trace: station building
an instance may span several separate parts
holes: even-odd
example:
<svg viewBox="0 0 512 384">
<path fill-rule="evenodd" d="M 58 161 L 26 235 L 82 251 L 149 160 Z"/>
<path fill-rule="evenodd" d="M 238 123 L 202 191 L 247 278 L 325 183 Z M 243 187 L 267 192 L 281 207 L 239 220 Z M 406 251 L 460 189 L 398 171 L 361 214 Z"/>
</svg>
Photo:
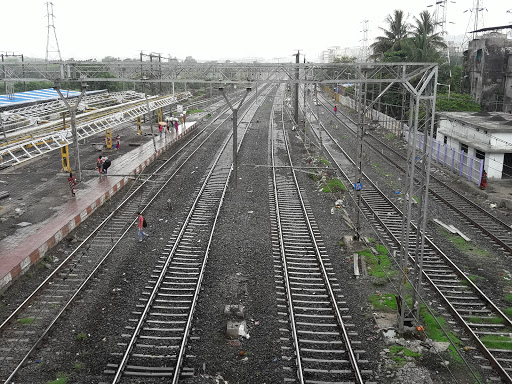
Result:
<svg viewBox="0 0 512 384">
<path fill-rule="evenodd" d="M 501 179 L 506 178 L 512 178 L 512 115 L 504 112 L 440 112 L 436 114 L 439 120 L 437 132 L 437 140 L 449 147 L 461 152 L 464 151 L 464 161 L 469 161 L 470 158 L 483 159 L 484 167 L 489 178 Z"/>
</svg>

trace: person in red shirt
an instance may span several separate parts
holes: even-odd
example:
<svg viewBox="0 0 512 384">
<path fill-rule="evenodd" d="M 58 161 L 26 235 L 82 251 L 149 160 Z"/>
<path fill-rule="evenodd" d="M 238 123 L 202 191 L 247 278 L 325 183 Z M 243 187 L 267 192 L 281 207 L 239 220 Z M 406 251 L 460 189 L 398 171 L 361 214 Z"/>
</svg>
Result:
<svg viewBox="0 0 512 384">
<path fill-rule="evenodd" d="M 142 212 L 137 212 L 138 218 L 137 224 L 138 226 L 138 234 L 139 242 L 142 242 L 142 237 L 143 235 L 147 237 L 149 237 L 150 236 L 143 231 L 145 220 L 141 213 Z"/>
<path fill-rule="evenodd" d="M 76 179 L 72 174 L 72 172 L 70 172 L 68 180 L 69 185 L 71 190 L 72 196 L 73 197 L 75 197 L 75 191 L 76 193 L 75 187 L 77 183 Z"/>
<path fill-rule="evenodd" d="M 337 105 L 335 105 L 334 108 L 334 112 L 336 115 L 337 111 Z"/>
</svg>

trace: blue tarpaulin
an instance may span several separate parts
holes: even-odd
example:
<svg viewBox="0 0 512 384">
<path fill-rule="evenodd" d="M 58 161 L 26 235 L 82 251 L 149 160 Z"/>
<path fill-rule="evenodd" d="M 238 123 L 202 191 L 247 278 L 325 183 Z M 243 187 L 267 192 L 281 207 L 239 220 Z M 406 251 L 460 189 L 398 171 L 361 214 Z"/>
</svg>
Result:
<svg viewBox="0 0 512 384">
<path fill-rule="evenodd" d="M 57 100 L 59 99 L 59 95 L 55 89 L 49 88 L 47 89 L 43 89 L 24 92 L 17 93 L 13 94 L 11 98 L 7 95 L 0 95 L 0 107 L 8 106 L 17 105 L 39 101 L 46 101 Z M 61 91 L 64 97 L 72 97 L 79 96 L 81 92 L 62 90 Z"/>
</svg>

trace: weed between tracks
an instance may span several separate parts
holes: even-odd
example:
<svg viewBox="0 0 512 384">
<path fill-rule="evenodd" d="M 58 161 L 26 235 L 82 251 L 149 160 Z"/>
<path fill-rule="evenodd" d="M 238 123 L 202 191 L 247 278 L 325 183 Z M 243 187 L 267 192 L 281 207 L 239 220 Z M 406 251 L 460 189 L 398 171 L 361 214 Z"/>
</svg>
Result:
<svg viewBox="0 0 512 384">
<path fill-rule="evenodd" d="M 47 383 L 50 384 L 65 384 L 67 383 L 69 379 L 69 375 L 64 373 L 58 373 L 56 379 L 50 382 Z"/>
<path fill-rule="evenodd" d="M 489 256 L 489 252 L 487 250 L 483 250 L 479 248 L 474 244 L 470 242 L 465 241 L 463 238 L 456 234 L 452 234 L 441 228 L 438 228 L 439 233 L 442 235 L 454 245 L 458 249 L 462 252 L 468 255 L 473 256 Z"/>
<path fill-rule="evenodd" d="M 406 358 L 413 358 L 420 357 L 423 355 L 422 354 L 414 352 L 404 347 L 398 345 L 394 345 L 389 347 L 391 358 L 399 367 L 401 367 L 405 365 L 408 359 Z"/>
</svg>

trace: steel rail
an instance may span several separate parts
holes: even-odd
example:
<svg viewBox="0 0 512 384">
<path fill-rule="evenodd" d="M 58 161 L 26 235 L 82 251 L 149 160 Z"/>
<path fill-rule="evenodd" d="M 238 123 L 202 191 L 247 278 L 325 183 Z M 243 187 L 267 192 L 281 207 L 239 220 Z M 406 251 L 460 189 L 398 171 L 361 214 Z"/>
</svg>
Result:
<svg viewBox="0 0 512 384">
<path fill-rule="evenodd" d="M 143 189 L 153 176 L 158 177 L 161 170 L 184 150 L 189 145 L 202 134 L 225 113 L 229 113 L 224 121 L 228 120 L 230 113 L 229 109 L 225 108 L 219 115 L 210 121 L 208 125 L 194 136 L 185 146 L 173 153 L 173 155 L 162 164 L 146 179 L 134 190 L 81 242 L 43 282 L 14 310 L 0 326 L 0 330 L 3 330 L 29 303 L 33 301 L 38 294 L 65 268 L 78 252 L 82 250 L 85 245 L 129 202 L 136 193 Z M 18 365 L 5 382 L 5 384 L 9 383 L 19 370 L 30 357 L 54 326 L 60 317 L 71 304 L 90 279 L 94 276 L 98 269 L 106 260 L 123 237 L 130 229 L 136 219 L 134 219 L 127 226 L 126 230 L 111 248 L 72 296 L 51 322 L 30 350 Z M 147 208 L 173 178 L 176 174 L 204 144 L 222 125 L 218 125 L 183 162 L 157 192 L 141 211 L 144 212 Z"/>
<path fill-rule="evenodd" d="M 344 340 L 346 349 L 355 375 L 356 382 L 363 384 L 363 379 L 353 350 L 351 344 L 349 336 L 337 304 L 336 297 L 333 290 L 324 264 L 316 237 L 311 224 L 311 220 L 307 212 L 304 200 L 300 191 L 300 187 L 293 167 L 293 163 L 285 129 L 284 128 L 284 115 L 282 115 L 282 125 L 285 148 L 290 166 L 291 166 L 291 172 L 298 197 L 309 233 L 310 238 L 314 246 L 316 258 L 319 264 L 325 286 L 327 290 L 332 307 L 334 310 L 338 326 L 341 330 L 341 334 Z M 277 187 L 275 187 L 276 207 L 278 206 L 277 197 Z M 273 168 L 274 180 L 275 183 L 275 168 Z M 286 257 L 283 262 L 283 265 L 286 261 Z M 290 296 L 288 300 L 292 300 Z M 282 234 L 279 235 L 282 239 Z M 299 358 L 300 354 L 296 357 Z"/>
<path fill-rule="evenodd" d="M 452 301 L 445 295 L 430 277 L 423 269 L 422 273 L 443 300 L 452 314 L 466 330 L 475 342 L 481 351 L 504 380 L 508 383 L 512 383 L 512 379 L 505 368 L 500 364 L 498 360 L 479 338 L 475 332 L 453 305 Z M 512 326 L 512 322 L 484 293 L 467 276 L 462 270 L 427 237 L 425 237 L 426 244 L 448 264 L 455 272 L 458 276 L 466 281 L 468 286 L 480 297 L 482 301 L 501 317 L 508 326 Z M 391 237 L 394 243 L 400 246 L 400 241 L 393 233 L 389 227 L 384 223 L 372 208 L 370 204 L 363 194 L 362 199 L 365 205 L 373 214 L 369 219 L 377 219 L 378 223 L 386 230 Z M 402 216 L 401 212 L 371 180 L 364 172 L 363 175 L 370 184 L 386 203 L 400 216 Z M 334 138 L 325 128 L 322 122 L 319 123 L 332 141 L 349 161 L 355 166 L 355 163 Z M 344 177 L 350 184 L 352 181 L 344 171 L 327 148 L 325 149 Z M 415 263 L 415 258 L 410 253 L 408 257 Z M 416 230 L 416 226 L 411 221 L 410 225 Z M 483 328 L 486 324 L 478 324 Z"/>
<path fill-rule="evenodd" d="M 483 223 L 469 215 L 467 211 L 458 207 L 439 192 L 435 190 L 436 183 L 446 190 L 450 192 L 458 198 L 465 204 L 476 210 L 478 214 L 485 216 L 498 226 L 506 233 L 512 232 L 512 226 L 506 223 L 466 197 L 445 183 L 434 175 L 429 176 L 434 182 L 429 191 L 434 197 L 441 201 L 456 212 L 466 220 L 476 227 L 500 246 L 512 256 L 512 238 L 509 244 L 503 240 L 494 232 L 489 228 L 487 223 Z M 364 143 L 377 153 L 405 173 L 405 169 L 402 166 L 379 150 L 375 146 L 368 142 Z M 391 152 L 403 160 L 405 160 L 405 157 L 372 134 L 368 133 L 367 135 Z M 355 131 L 337 116 L 332 113 L 329 108 L 325 108 L 339 121 L 346 126 L 351 134 L 355 135 Z M 338 110 L 339 113 L 356 126 L 357 124 L 346 114 Z M 325 103 L 321 102 L 324 107 Z M 473 216 L 478 218 L 478 215 Z"/>
<path fill-rule="evenodd" d="M 281 222 L 281 218 L 277 186 L 274 150 L 274 139 L 273 134 L 274 126 L 275 100 L 271 112 L 269 124 L 269 133 L 271 137 L 271 153 L 272 175 L 273 181 L 274 199 L 276 218 L 276 223 L 278 228 L 279 236 L 280 251 L 284 276 L 285 290 L 286 288 L 289 316 L 289 320 L 292 332 L 293 342 L 295 349 L 295 358 L 297 366 L 297 374 L 300 383 L 304 383 L 301 355 L 295 320 L 294 308 L 291 291 L 290 282 L 286 260 L 285 246 L 283 236 L 283 232 Z"/>
<path fill-rule="evenodd" d="M 208 187 L 210 179 L 216 170 L 216 167 L 223 155 L 227 155 L 225 149 L 232 140 L 233 133 L 230 132 L 221 147 L 194 201 L 175 241 L 173 246 L 168 255 L 155 284 L 149 296 L 121 360 L 117 367 L 112 383 L 119 383 L 130 358 L 133 349 L 151 308 L 156 298 L 162 282 L 166 275 L 169 266 L 173 260 L 174 255 L 186 231 L 187 227 L 193 216 L 197 206 L 203 196 L 204 190 Z M 215 215 L 201 269 L 194 293 L 183 335 L 181 339 L 180 348 L 176 358 L 176 364 L 174 369 L 172 382 L 177 384 L 180 374 L 185 355 L 185 350 L 188 340 L 188 336 L 192 328 L 192 322 L 202 282 L 215 227 L 229 181 L 232 170 L 232 165 L 230 169 L 227 173 L 222 192 Z M 242 142 L 249 125 L 248 125 L 239 141 Z M 244 118 L 248 111 L 247 109 L 244 114 L 240 119 Z M 258 103 L 256 98 L 253 104 Z M 228 115 L 224 122 L 230 117 Z"/>
</svg>

